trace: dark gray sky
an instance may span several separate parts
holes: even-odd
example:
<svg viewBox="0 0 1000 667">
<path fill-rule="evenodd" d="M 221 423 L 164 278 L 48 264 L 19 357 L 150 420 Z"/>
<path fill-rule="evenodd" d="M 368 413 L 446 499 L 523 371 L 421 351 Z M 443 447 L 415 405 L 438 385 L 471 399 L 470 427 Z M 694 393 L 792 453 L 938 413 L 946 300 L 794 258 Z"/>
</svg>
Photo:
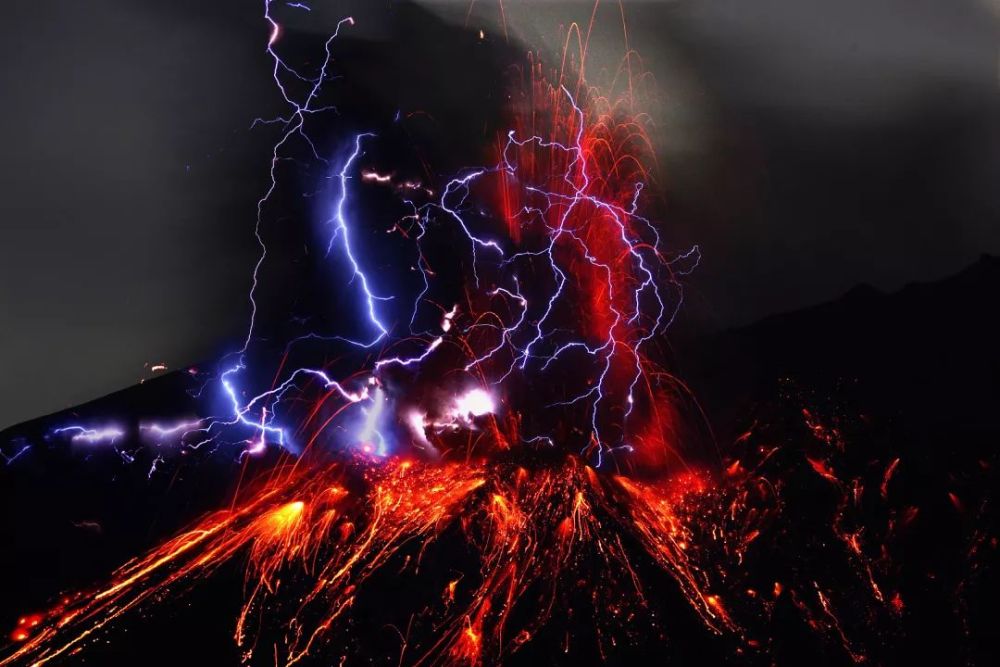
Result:
<svg viewBox="0 0 1000 667">
<path fill-rule="evenodd" d="M 668 237 L 677 243 L 701 242 L 706 258 L 690 287 L 689 317 L 703 327 L 727 326 L 834 297 L 860 281 L 891 289 L 911 280 L 934 279 L 965 266 L 983 252 L 1000 252 L 1000 203 L 995 186 L 1000 175 L 1000 46 L 997 3 L 987 0 L 708 0 L 648 1 L 624 2 L 629 38 L 659 82 L 661 104 L 654 111 L 669 209 Z M 266 145 L 247 129 L 252 118 L 277 109 L 261 44 L 266 35 L 257 1 L 35 0 L 6 6 L 0 70 L 0 428 L 99 396 L 138 381 L 146 361 L 180 367 L 227 350 L 244 329 L 254 207 L 267 171 Z M 504 1 L 511 32 L 553 49 L 560 24 L 588 19 L 592 3 Z M 592 67 L 620 55 L 623 42 L 618 7 L 608 2 L 600 11 Z M 312 1 L 332 16 L 362 9 L 358 29 L 375 38 L 384 0 L 361 2 Z M 496 0 L 477 0 L 472 24 L 496 31 Z M 446 19 L 462 22 L 469 5 L 466 1 L 433 5 Z"/>
</svg>

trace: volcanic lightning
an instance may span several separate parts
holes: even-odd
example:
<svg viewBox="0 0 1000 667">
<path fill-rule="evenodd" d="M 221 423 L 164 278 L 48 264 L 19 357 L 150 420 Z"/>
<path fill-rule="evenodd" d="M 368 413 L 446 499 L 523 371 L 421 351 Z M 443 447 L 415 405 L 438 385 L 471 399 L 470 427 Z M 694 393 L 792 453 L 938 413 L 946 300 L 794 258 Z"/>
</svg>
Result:
<svg viewBox="0 0 1000 667">
<path fill-rule="evenodd" d="M 658 220 L 643 211 L 650 205 L 656 157 L 632 82 L 632 59 L 623 61 L 629 87 L 603 96 L 583 79 L 584 39 L 576 76 L 566 67 L 549 74 L 533 60 L 509 116 L 510 126 L 489 149 L 495 161 L 427 184 L 372 161 L 366 152 L 381 141 L 376 131 L 352 131 L 338 154 L 326 157 L 309 129 L 338 113 L 325 94 L 339 34 L 355 24 L 352 18 L 340 20 L 310 74 L 279 55 L 286 38 L 274 2 L 265 0 L 266 49 L 286 114 L 255 124 L 281 128 L 271 155 L 270 187 L 258 203 L 254 233 L 261 251 L 252 273 L 249 326 L 242 345 L 207 385 L 224 407 L 215 414 L 169 421 L 142 420 L 139 429 L 147 438 L 189 448 L 238 443 L 238 459 L 282 449 L 274 468 L 243 485 L 231 506 L 212 512 L 181 533 L 123 565 L 89 594 L 72 596 L 17 629 L 3 664 L 42 665 L 85 649 L 110 625 L 182 592 L 238 558 L 246 558 L 246 595 L 233 635 L 246 663 L 292 665 L 337 654 L 353 607 L 390 572 L 412 578 L 410 625 L 403 637 L 399 663 L 479 664 L 500 662 L 544 631 L 560 610 L 588 618 L 603 652 L 652 608 L 639 562 L 667 576 L 705 628 L 751 649 L 760 638 L 751 618 L 765 616 L 775 603 L 756 588 L 737 590 L 739 562 L 775 512 L 775 487 L 764 476 L 771 454 L 763 447 L 724 468 L 711 455 L 691 457 L 679 435 L 681 384 L 663 369 L 655 348 L 683 304 L 682 282 L 700 263 L 700 248 L 666 249 Z M 284 354 L 272 379 L 258 386 L 255 362 L 263 269 L 269 257 L 264 224 L 279 186 L 279 165 L 293 157 L 320 163 L 332 188 L 318 227 L 319 257 L 346 277 L 332 289 L 353 299 L 354 308 L 339 321 L 351 331 L 312 331 L 283 340 Z M 363 187 L 395 196 L 407 214 L 391 230 L 411 243 L 412 269 L 420 274 L 420 293 L 382 293 L 389 281 L 365 252 L 364 231 L 373 226 L 358 195 Z M 815 582 L 794 599 L 811 623 L 859 656 L 837 620 L 835 595 Z M 54 434 L 96 447 L 128 437 L 123 427 L 80 425 L 61 426 Z M 433 244 L 449 246 L 463 281 L 460 301 L 441 282 Z M 474 563 L 441 579 L 432 572 L 444 545 L 460 544 Z M 885 599 L 856 533 L 845 538 L 877 597 Z M 363 358 L 354 372 L 335 374 L 332 358 Z M 840 485 L 824 452 L 814 470 Z M 316 348 L 315 364 L 289 364 Z M 585 597 L 572 581 L 593 582 Z M 291 10 L 310 11 L 304 3 L 285 3 Z"/>
</svg>

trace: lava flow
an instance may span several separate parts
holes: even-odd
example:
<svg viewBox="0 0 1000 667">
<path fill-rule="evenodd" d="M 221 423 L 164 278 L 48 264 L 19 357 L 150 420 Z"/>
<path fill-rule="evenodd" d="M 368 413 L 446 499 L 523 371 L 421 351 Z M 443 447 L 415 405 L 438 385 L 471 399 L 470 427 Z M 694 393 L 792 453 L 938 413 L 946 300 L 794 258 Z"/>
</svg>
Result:
<svg viewBox="0 0 1000 667">
<path fill-rule="evenodd" d="M 699 250 L 663 248 L 657 222 L 643 213 L 653 200 L 655 162 L 630 53 L 606 96 L 587 84 L 582 74 L 587 38 L 574 28 L 579 53 L 550 74 L 537 58 L 515 71 L 508 132 L 494 137 L 495 163 L 438 181 L 400 176 L 366 157 L 381 138 L 372 132 L 351 133 L 344 152 L 326 161 L 331 194 L 317 255 L 338 266 L 360 316 L 352 333 L 311 331 L 290 337 L 271 381 L 253 391 L 255 320 L 243 346 L 213 382 L 226 408 L 216 415 L 171 424 L 141 423 L 143 437 L 173 437 L 187 449 L 238 443 L 245 458 L 275 447 L 287 452 L 275 466 L 243 485 L 235 501 L 115 571 L 106 583 L 85 594 L 70 596 L 15 631 L 13 648 L 0 664 L 44 664 L 82 651 L 112 624 L 185 591 L 237 559 L 246 558 L 245 599 L 233 634 L 245 662 L 288 665 L 341 655 L 353 610 L 392 575 L 409 587 L 399 663 L 490 664 L 501 662 L 555 623 L 588 627 L 600 652 L 671 622 L 658 617 L 650 588 L 668 580 L 709 633 L 724 636 L 739 653 L 761 647 L 767 633 L 761 623 L 782 596 L 792 595 L 804 619 L 859 661 L 865 658 L 838 617 L 837 596 L 821 578 L 761 582 L 744 571 L 746 555 L 780 510 L 780 485 L 766 476 L 777 449 L 758 444 L 739 460 L 687 441 L 684 386 L 662 368 L 657 344 L 682 304 L 682 281 L 699 263 Z M 266 1 L 273 74 L 289 113 L 268 122 L 282 129 L 272 161 L 272 188 L 259 203 L 260 270 L 268 258 L 262 228 L 287 150 L 317 154 L 309 129 L 331 110 L 322 99 L 337 40 L 331 35 L 317 71 L 304 74 L 280 57 L 283 34 Z M 353 197 L 362 188 L 389 193 L 407 211 L 386 231 L 408 243 L 419 290 L 401 315 L 402 294 L 384 294 L 358 238 L 371 223 Z M 838 453 L 831 439 L 810 461 L 811 469 L 844 493 L 835 524 L 876 605 L 903 604 L 876 582 L 880 568 L 848 524 L 850 494 L 829 461 Z M 63 426 L 76 439 L 127 438 L 119 427 L 96 428 Z M 338 355 L 365 357 L 355 369 L 337 378 Z M 321 363 L 297 365 L 304 352 L 319 347 Z M 443 276 L 461 275 L 461 285 L 442 284 Z"/>
</svg>

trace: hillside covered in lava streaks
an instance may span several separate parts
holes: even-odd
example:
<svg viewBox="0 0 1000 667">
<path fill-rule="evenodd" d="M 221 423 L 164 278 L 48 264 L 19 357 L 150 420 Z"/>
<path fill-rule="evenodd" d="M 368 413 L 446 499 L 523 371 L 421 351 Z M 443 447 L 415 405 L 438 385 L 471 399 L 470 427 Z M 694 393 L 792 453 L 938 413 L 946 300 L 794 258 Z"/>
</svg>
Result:
<svg viewBox="0 0 1000 667">
<path fill-rule="evenodd" d="M 685 343 L 691 381 L 705 396 L 700 405 L 716 420 L 720 470 L 678 479 L 669 488 L 594 472 L 578 462 L 542 453 L 529 462 L 495 461 L 462 468 L 462 477 L 404 462 L 351 477 L 344 463 L 272 472 L 289 480 L 271 495 L 196 519 L 203 513 L 239 496 L 237 478 L 253 472 L 222 461 L 180 466 L 168 476 L 147 475 L 151 453 L 138 448 L 129 466 L 113 451 L 71 452 L 43 442 L 46 429 L 60 414 L 5 431 L 4 442 L 37 445 L 34 454 L 3 467 L 5 506 L 19 508 L 11 527 L 36 546 L 4 553 L 6 572 L 45 572 L 51 592 L 40 597 L 35 575 L 14 581 L 5 617 L 13 632 L 66 633 L 96 612 L 93 593 L 104 594 L 117 615 L 135 605 L 135 619 L 155 613 L 156 624 L 129 622 L 105 630 L 80 656 L 143 654 L 147 642 L 174 635 L 189 639 L 215 660 L 237 659 L 232 633 L 267 627 L 258 602 L 293 587 L 308 599 L 331 595 L 346 621 L 330 640 L 346 654 L 457 662 L 474 658 L 480 640 L 509 665 L 564 658 L 587 664 L 615 664 L 662 655 L 682 660 L 694 654 L 749 664 L 790 664 L 822 652 L 824 664 L 885 664 L 935 654 L 943 663 L 988 664 L 996 648 L 989 623 L 996 598 L 996 414 L 975 405 L 995 397 L 996 352 L 976 341 L 949 339 L 944 321 L 992 340 L 996 324 L 979 309 L 964 308 L 1000 286 L 996 259 L 987 257 L 954 277 L 885 295 L 858 288 L 836 302 L 766 320 L 754 326 Z M 81 407 L 73 415 L 139 412 L 183 394 L 192 377 L 177 372 Z M 126 555 L 176 532 L 176 536 L 120 570 L 106 590 L 82 588 Z M 719 367 L 754 369 L 745 388 L 717 383 Z M 948 315 L 935 326 L 913 328 L 928 301 L 939 303 Z M 191 655 L 177 643 L 164 643 L 160 665 Z M 464 607 L 450 627 L 428 620 Z M 198 561 L 211 562 L 211 570 L 189 580 Z M 152 532 L 136 536 L 133 525 L 154 520 Z M 47 608 L 57 591 L 82 590 Z M 380 523 L 393 531 L 371 544 Z M 513 594 L 520 598 L 507 614 L 500 612 Z M 947 383 L 953 390 L 934 396 L 931 388 Z M 67 494 L 80 498 L 71 506 L 56 500 Z M 526 530 L 528 514 L 543 522 Z M 164 586 L 181 595 L 163 599 Z M 351 571 L 351 581 L 329 582 Z M 919 349 L 924 363 L 910 365 Z"/>
</svg>

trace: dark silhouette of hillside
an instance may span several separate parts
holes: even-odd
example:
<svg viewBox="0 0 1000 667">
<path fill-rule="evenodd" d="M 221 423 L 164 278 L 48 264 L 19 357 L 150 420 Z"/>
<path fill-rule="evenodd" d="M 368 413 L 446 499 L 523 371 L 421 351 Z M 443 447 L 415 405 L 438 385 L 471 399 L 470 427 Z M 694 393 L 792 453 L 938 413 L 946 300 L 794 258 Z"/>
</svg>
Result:
<svg viewBox="0 0 1000 667">
<path fill-rule="evenodd" d="M 847 443 L 849 454 L 872 467 L 899 458 L 903 472 L 893 484 L 896 502 L 917 509 L 919 518 L 896 549 L 900 589 L 909 606 L 903 614 L 899 647 L 887 664 L 929 661 L 939 664 L 995 664 L 998 630 L 988 619 L 997 618 L 1000 588 L 997 547 L 1000 518 L 995 497 L 1000 461 L 1000 258 L 984 254 L 978 261 L 954 275 L 936 282 L 911 284 L 894 293 L 884 293 L 868 285 L 858 286 L 835 301 L 767 318 L 754 324 L 677 346 L 676 373 L 689 384 L 713 425 L 723 452 L 742 430 L 795 408 L 779 396 L 802 391 L 814 402 L 839 403 L 849 418 L 861 423 Z M 806 514 L 809 508 L 792 508 Z"/>
<path fill-rule="evenodd" d="M 837 300 L 797 311 L 771 316 L 756 323 L 678 346 L 676 373 L 690 383 L 706 409 L 722 423 L 768 393 L 779 378 L 788 378 L 819 391 L 832 391 L 836 385 L 854 384 L 861 400 L 886 417 L 907 422 L 921 430 L 945 429 L 949 434 L 978 438 L 997 433 L 1000 415 L 1000 258 L 984 254 L 979 260 L 957 274 L 936 282 L 910 284 L 898 292 L 886 294 L 869 285 L 859 285 Z"/>
</svg>

